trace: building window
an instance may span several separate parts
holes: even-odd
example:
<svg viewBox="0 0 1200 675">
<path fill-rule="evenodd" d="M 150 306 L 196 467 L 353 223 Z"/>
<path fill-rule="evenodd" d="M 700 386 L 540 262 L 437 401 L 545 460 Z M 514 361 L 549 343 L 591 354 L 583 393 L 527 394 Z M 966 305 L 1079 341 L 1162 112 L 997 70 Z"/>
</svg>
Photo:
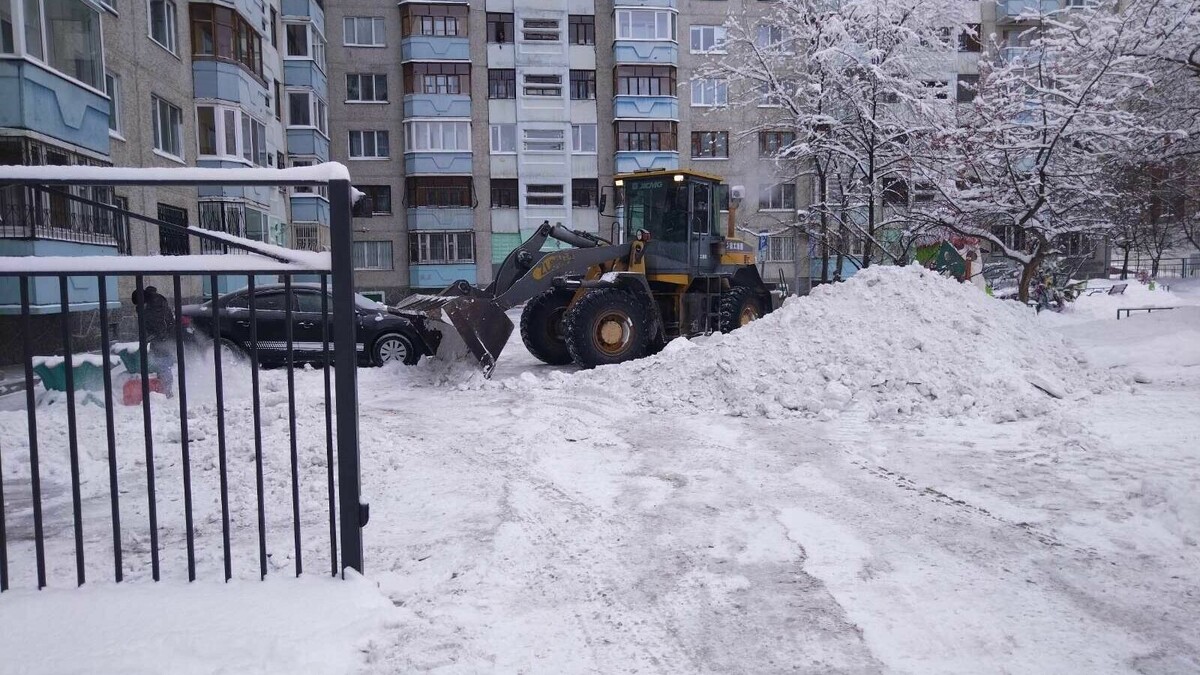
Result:
<svg viewBox="0 0 1200 675">
<path fill-rule="evenodd" d="M 287 93 L 289 114 L 288 127 L 305 127 L 316 128 L 324 135 L 328 135 L 328 105 L 314 93 L 309 91 L 291 91 Z"/>
<path fill-rule="evenodd" d="M 519 191 L 517 179 L 501 179 L 493 178 L 491 181 L 491 208 L 518 208 L 519 204 Z"/>
<path fill-rule="evenodd" d="M 759 210 L 796 210 L 795 186 L 791 184 L 777 184 L 760 188 L 758 204 Z"/>
<path fill-rule="evenodd" d="M 243 161 L 260 166 L 267 166 L 270 154 L 267 149 L 265 125 L 239 109 L 230 107 L 207 105 L 200 105 L 196 107 L 197 117 L 198 151 L 200 155 L 235 161 Z"/>
<path fill-rule="evenodd" d="M 406 188 L 405 192 L 406 206 L 418 208 L 473 208 L 472 178 L 466 176 L 427 176 L 413 177 L 406 178 Z"/>
<path fill-rule="evenodd" d="M 353 159 L 376 158 L 386 158 L 390 157 L 389 136 L 387 131 L 349 131 L 349 157 Z"/>
<path fill-rule="evenodd" d="M 772 236 L 768 237 L 768 247 L 766 253 L 766 262 L 772 262 L 781 263 L 790 262 L 794 261 L 795 241 L 794 237 L 789 234 Z"/>
<path fill-rule="evenodd" d="M 976 23 L 966 24 L 966 30 L 959 33 L 958 48 L 958 52 L 967 52 L 978 53 L 982 51 L 981 37 L 982 29 L 981 24 Z"/>
<path fill-rule="evenodd" d="M 676 40 L 676 13 L 671 11 L 646 9 L 620 9 L 615 11 L 617 39 L 628 40 Z"/>
<path fill-rule="evenodd" d="M 451 95 L 470 94 L 470 63 L 431 63 L 410 63 L 403 66 L 405 90 L 406 94 L 436 94 Z"/>
<path fill-rule="evenodd" d="M 978 91 L 980 75 L 971 75 L 961 74 L 957 76 L 956 99 L 957 103 L 968 103 L 974 100 Z"/>
<path fill-rule="evenodd" d="M 383 17 L 345 17 L 343 22 L 344 32 L 344 46 L 370 47 L 385 47 L 385 25 Z"/>
<path fill-rule="evenodd" d="M 447 121 L 410 121 L 405 123 L 406 141 L 406 151 L 471 151 L 470 126 L 469 122 Z"/>
<path fill-rule="evenodd" d="M 794 93 L 796 89 L 795 85 L 791 80 L 779 81 L 777 86 L 770 82 L 764 82 L 760 84 L 759 89 L 760 100 L 759 107 L 778 107 L 782 106 L 784 100 Z"/>
<path fill-rule="evenodd" d="M 572 125 L 572 152 L 578 154 L 595 154 L 597 151 L 597 124 L 579 124 L 577 125 Z"/>
<path fill-rule="evenodd" d="M 759 157 L 774 157 L 795 143 L 795 133 L 788 131 L 764 131 L 758 133 L 759 149 Z"/>
<path fill-rule="evenodd" d="M 569 37 L 569 43 L 576 45 L 595 45 L 595 20 L 593 15 L 569 15 L 568 19 Z"/>
<path fill-rule="evenodd" d="M 371 213 L 377 215 L 388 215 L 392 214 L 391 192 L 391 187 L 387 185 L 367 185 L 363 186 L 356 186 L 360 191 L 364 193 L 371 202 Z"/>
<path fill-rule="evenodd" d="M 616 73 L 616 94 L 632 96 L 676 96 L 676 71 L 674 67 L 666 66 L 640 66 L 619 66 L 615 69 Z"/>
<path fill-rule="evenodd" d="M 304 23 L 290 23 L 285 25 L 285 58 L 294 59 L 311 59 L 324 71 L 326 64 L 325 59 L 326 45 L 324 37 L 319 33 L 315 25 L 306 22 Z"/>
<path fill-rule="evenodd" d="M 563 152 L 565 143 L 563 129 L 524 129 L 523 134 L 523 149 L 527 152 Z"/>
<path fill-rule="evenodd" d="M 354 241 L 353 246 L 353 261 L 355 270 L 393 270 L 392 241 Z"/>
<path fill-rule="evenodd" d="M 728 159 L 728 147 L 729 131 L 700 131 L 691 133 L 691 158 L 696 159 Z"/>
<path fill-rule="evenodd" d="M 110 99 L 109 110 L 109 128 L 112 133 L 120 135 L 122 130 L 120 120 L 121 105 L 120 86 L 120 77 L 111 73 L 105 73 L 105 90 Z"/>
<path fill-rule="evenodd" d="M 190 255 L 190 240 L 187 234 L 171 228 L 159 227 L 159 255 Z M 157 206 L 157 219 L 165 222 L 183 227 L 188 227 L 188 212 L 184 209 L 160 203 Z"/>
<path fill-rule="evenodd" d="M 211 4 L 191 4 L 190 9 L 193 53 L 193 57 L 212 58 L 240 64 L 253 74 L 262 77 L 262 50 L 261 39 L 257 32 L 236 10 Z"/>
<path fill-rule="evenodd" d="M 280 81 L 276 79 L 273 83 L 273 108 L 276 120 L 282 120 L 282 110 L 283 102 L 282 85 Z"/>
<path fill-rule="evenodd" d="M 572 179 L 572 206 L 578 208 L 596 208 L 598 204 L 598 200 L 599 188 L 597 179 Z"/>
<path fill-rule="evenodd" d="M 936 195 L 936 189 L 932 183 L 922 181 L 914 184 L 913 189 L 913 203 L 928 203 L 933 201 Z"/>
<path fill-rule="evenodd" d="M 515 69 L 488 69 L 488 99 L 516 99 L 516 82 Z"/>
<path fill-rule="evenodd" d="M 58 72 L 74 78 L 98 91 L 105 91 L 100 13 L 89 4 L 70 0 L 24 0 L 26 53 L 44 62 Z M 16 48 L 13 22 L 10 3 L 0 1 L 0 52 L 15 53 Z"/>
<path fill-rule="evenodd" d="M 490 125 L 490 149 L 493 154 L 511 154 L 516 152 L 516 124 L 494 124 Z"/>
<path fill-rule="evenodd" d="M 469 8 L 465 5 L 427 4 L 401 4 L 401 19 L 402 37 L 420 36 L 435 37 L 464 37 L 468 35 L 468 14 Z"/>
<path fill-rule="evenodd" d="M 944 81 L 923 81 L 924 87 L 932 98 L 939 100 L 944 100 L 948 99 L 948 82 Z"/>
<path fill-rule="evenodd" d="M 677 151 L 677 123 L 668 121 L 616 121 L 615 126 L 618 151 Z"/>
<path fill-rule="evenodd" d="M 527 184 L 525 190 L 526 205 L 531 206 L 560 206 L 564 205 L 563 185 L 559 184 Z"/>
<path fill-rule="evenodd" d="M 907 181 L 901 178 L 891 177 L 886 177 L 882 179 L 882 203 L 886 206 L 907 207 L 909 199 L 909 190 Z"/>
<path fill-rule="evenodd" d="M 523 19 L 522 24 L 522 40 L 526 42 L 560 42 L 560 25 L 558 20 L 554 19 Z"/>
<path fill-rule="evenodd" d="M 570 96 L 572 100 L 594 100 L 596 97 L 596 74 L 594 70 L 569 70 L 570 82 Z"/>
<path fill-rule="evenodd" d="M 490 43 L 497 43 L 501 44 L 514 42 L 514 15 L 511 13 L 492 13 L 490 12 L 486 14 L 487 29 L 487 41 Z"/>
<path fill-rule="evenodd" d="M 347 74 L 347 102 L 366 103 L 388 102 L 387 74 Z"/>
<path fill-rule="evenodd" d="M 726 29 L 722 26 L 693 25 L 690 29 L 690 53 L 725 53 Z"/>
<path fill-rule="evenodd" d="M 561 75 L 555 74 L 525 74 L 523 79 L 524 91 L 524 96 L 541 97 L 560 97 L 562 80 Z"/>
<path fill-rule="evenodd" d="M 691 107 L 713 107 L 724 106 L 728 104 L 728 80 L 711 78 L 697 78 L 691 80 L 690 86 L 691 92 Z"/>
<path fill-rule="evenodd" d="M 178 159 L 184 159 L 182 140 L 183 124 L 182 109 L 152 95 L 152 114 L 154 149 Z"/>
<path fill-rule="evenodd" d="M 149 37 L 173 54 L 177 52 L 177 17 L 175 4 L 170 0 L 149 0 Z"/>
<path fill-rule="evenodd" d="M 766 50 L 778 50 L 784 41 L 784 32 L 781 26 L 770 24 L 765 24 L 757 27 L 756 36 L 756 45 L 760 48 Z"/>
<path fill-rule="evenodd" d="M 473 232 L 419 232 L 409 234 L 410 250 L 410 264 L 441 264 L 470 263 L 474 262 Z"/>
</svg>

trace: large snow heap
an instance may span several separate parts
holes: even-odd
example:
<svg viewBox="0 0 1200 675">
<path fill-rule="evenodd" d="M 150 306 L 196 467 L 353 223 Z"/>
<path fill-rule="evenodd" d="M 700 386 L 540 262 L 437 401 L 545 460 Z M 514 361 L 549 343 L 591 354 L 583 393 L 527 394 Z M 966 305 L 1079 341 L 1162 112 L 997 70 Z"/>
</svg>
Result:
<svg viewBox="0 0 1200 675">
<path fill-rule="evenodd" d="M 661 353 L 641 360 L 574 373 L 556 373 L 534 385 L 558 388 L 599 387 L 608 397 L 625 398 L 645 406 L 648 412 L 682 411 L 714 412 L 739 416 L 829 415 L 855 408 L 874 418 L 920 413 L 941 416 L 984 415 L 1000 421 L 1032 416 L 1051 408 L 1057 398 L 1071 399 L 1121 386 L 1117 377 L 1091 368 L 1073 346 L 1036 319 L 1033 311 L 1017 303 L 990 298 L 973 285 L 963 284 L 915 265 L 906 267 L 878 266 L 859 272 L 844 283 L 818 287 L 809 296 L 789 299 L 779 310 L 731 334 L 671 342 Z"/>
</svg>

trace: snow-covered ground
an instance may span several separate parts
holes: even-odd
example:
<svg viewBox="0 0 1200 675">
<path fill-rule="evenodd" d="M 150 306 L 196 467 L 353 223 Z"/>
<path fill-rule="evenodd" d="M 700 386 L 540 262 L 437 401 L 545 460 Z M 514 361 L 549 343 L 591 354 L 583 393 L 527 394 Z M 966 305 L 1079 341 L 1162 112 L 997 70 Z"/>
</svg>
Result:
<svg viewBox="0 0 1200 675">
<path fill-rule="evenodd" d="M 341 586 L 309 577 L 325 568 L 323 424 L 319 372 L 298 372 L 306 568 L 303 580 L 185 585 L 176 435 L 169 402 L 155 401 L 164 583 L 145 584 L 146 536 L 129 534 L 128 585 L 100 581 L 75 591 L 65 460 L 53 429 L 45 433 L 50 528 L 53 593 L 16 592 L 0 597 L 0 672 L 184 670 L 239 672 L 614 672 L 1195 673 L 1200 664 L 1200 307 L 1188 307 L 1116 320 L 1109 296 L 1082 297 L 1065 315 L 1041 315 L 914 269 L 882 269 L 830 286 L 739 332 L 671 345 L 653 359 L 582 373 L 540 365 L 514 339 L 490 382 L 459 364 L 360 370 L 363 489 L 372 511 L 366 531 L 366 578 Z M 235 383 L 230 415 L 235 577 L 257 576 L 252 457 Z M 219 529 L 210 401 L 197 391 L 193 456 L 202 578 L 219 576 Z M 108 532 L 106 451 L 84 452 L 85 506 L 92 579 L 103 579 Z M 21 503 L 23 412 L 0 412 L 0 436 L 10 535 L 29 530 L 27 503 Z M 291 570 L 290 485 L 269 477 L 267 513 L 272 575 L 284 578 Z M 267 373 L 268 477 L 286 467 L 286 428 L 278 373 Z M 1131 280 L 1127 305 L 1200 305 L 1200 287 L 1184 283 L 1158 296 Z M 131 429 L 121 463 L 136 498 L 141 473 L 140 413 L 122 411 L 117 421 Z M 14 584 L 29 586 L 31 545 L 10 549 Z M 89 638 L 106 610 L 121 613 L 120 640 Z M 142 500 L 123 500 L 122 523 L 145 526 Z M 93 435 L 104 419 L 87 410 L 80 422 Z M 103 649 L 102 666 L 87 667 L 87 652 Z M 49 644 L 66 644 L 53 661 L 42 658 Z"/>
</svg>

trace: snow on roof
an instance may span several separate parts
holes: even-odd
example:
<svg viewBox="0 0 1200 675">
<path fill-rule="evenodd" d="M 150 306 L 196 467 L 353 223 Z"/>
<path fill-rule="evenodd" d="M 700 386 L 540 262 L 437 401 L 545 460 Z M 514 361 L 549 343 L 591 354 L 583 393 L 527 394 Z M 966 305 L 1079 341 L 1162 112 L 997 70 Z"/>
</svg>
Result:
<svg viewBox="0 0 1200 675">
<path fill-rule="evenodd" d="M 160 256 L 0 256 L 0 272 L 82 274 L 92 273 L 131 274 L 156 274 L 210 272 L 214 273 L 239 272 L 271 273 L 276 272 L 307 272 L 329 270 L 329 253 L 291 252 L 303 254 L 305 261 L 282 262 L 251 254 Z M 314 265 L 315 260 L 324 262 Z"/>
<path fill-rule="evenodd" d="M 102 181 L 106 184 L 159 184 L 164 183 L 185 184 L 222 182 L 232 184 L 279 183 L 325 183 L 336 180 L 350 180 L 348 169 L 341 163 L 328 162 L 312 166 L 280 169 L 272 168 L 203 168 L 199 167 L 149 168 L 81 166 L 28 166 L 0 165 L 0 184 L 9 181 L 42 182 L 69 182 Z"/>
</svg>

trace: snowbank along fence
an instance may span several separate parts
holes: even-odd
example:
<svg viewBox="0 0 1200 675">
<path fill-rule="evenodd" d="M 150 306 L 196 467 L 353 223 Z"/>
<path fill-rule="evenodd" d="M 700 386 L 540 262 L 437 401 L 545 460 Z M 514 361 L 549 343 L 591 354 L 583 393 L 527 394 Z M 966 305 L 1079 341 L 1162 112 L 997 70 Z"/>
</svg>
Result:
<svg viewBox="0 0 1200 675">
<path fill-rule="evenodd" d="M 359 490 L 355 314 L 351 225 L 352 191 L 344 166 L 331 164 L 300 169 L 150 170 L 97 167 L 0 167 L 0 188 L 70 200 L 75 208 L 141 221 L 181 237 L 200 237 L 204 250 L 222 250 L 224 255 L 41 257 L 0 257 L 0 288 L 19 294 L 20 358 L 25 377 L 24 410 L 9 413 L 0 439 L 0 591 L 36 584 L 38 589 L 73 572 L 76 584 L 98 579 L 184 577 L 191 581 L 220 569 L 225 579 L 286 569 L 300 575 L 314 558 L 325 558 L 330 573 L 363 568 L 361 530 L 367 515 Z M 326 254 L 299 252 L 164 221 L 83 196 L 96 186 L 327 186 L 331 212 L 331 251 Z M 260 369 L 256 286 L 265 276 L 278 277 L 288 299 L 298 278 L 319 284 L 321 322 L 318 361 L 328 365 L 315 371 L 302 369 L 293 346 L 293 301 L 285 303 L 286 357 L 283 369 Z M 136 340 L 118 346 L 109 321 L 118 279 L 142 296 L 154 280 L 174 317 L 174 344 L 158 348 L 175 361 L 173 399 L 152 395 L 151 358 L 125 359 L 134 371 L 120 376 L 113 354 L 150 355 L 146 312 L 136 312 Z M 242 286 L 249 291 L 247 363 L 230 364 L 230 353 L 190 337 L 184 307 L 189 290 L 205 286 L 216 297 L 220 288 Z M 86 352 L 70 325 L 80 288 L 90 289 L 99 316 L 96 354 Z M 50 355 L 34 340 L 30 322 L 37 312 L 60 315 L 62 353 Z M 34 373 L 52 371 L 61 391 L 49 406 Z M 308 400 L 323 402 L 323 421 L 310 404 L 297 427 L 297 374 Z M 291 518 L 266 519 L 267 503 L 271 497 L 290 498 Z M 217 336 L 229 316 L 214 309 L 201 311 Z M 231 528 L 231 498 L 247 507 L 241 527 Z M 234 374 L 250 381 L 235 400 L 229 400 L 230 379 Z M 65 437 L 62 463 L 51 467 L 49 445 Z M 69 222 L 41 224 L 38 236 L 53 236 L 52 227 L 71 228 Z M 213 491 L 197 493 L 196 474 L 212 480 Z M 264 399 L 272 395 L 274 419 L 264 426 Z M 170 508 L 175 528 L 158 520 L 163 507 Z M 228 427 L 230 414 L 250 420 L 243 426 Z M 291 547 L 280 536 L 290 520 Z M 196 353 L 202 353 L 205 373 L 198 373 Z"/>
</svg>

